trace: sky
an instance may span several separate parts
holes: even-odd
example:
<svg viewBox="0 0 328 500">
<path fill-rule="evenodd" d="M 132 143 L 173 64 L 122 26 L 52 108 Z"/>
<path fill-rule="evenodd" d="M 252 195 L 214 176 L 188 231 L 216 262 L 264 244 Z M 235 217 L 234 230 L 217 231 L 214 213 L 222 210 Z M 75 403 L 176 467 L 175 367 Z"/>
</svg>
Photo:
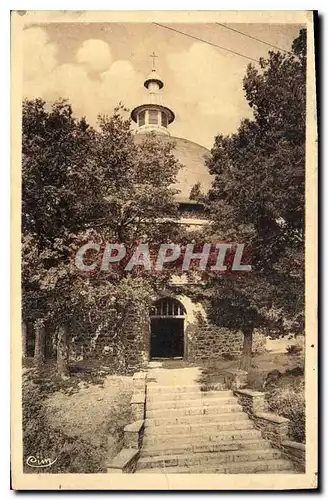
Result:
<svg viewBox="0 0 328 500">
<path fill-rule="evenodd" d="M 98 114 L 111 114 L 115 106 L 120 102 L 130 109 L 147 101 L 147 90 L 142 85 L 152 66 L 150 55 L 154 50 L 157 55 L 156 64 L 157 70 L 164 82 L 162 102 L 174 111 L 176 118 L 169 128 L 172 136 L 182 137 L 198 143 L 210 149 L 217 134 L 230 134 L 236 131 L 242 118 L 253 116 L 243 93 L 242 82 L 248 64 L 252 61 L 151 23 L 52 23 L 33 25 L 24 30 L 23 47 L 23 95 L 27 98 L 41 97 L 49 103 L 58 98 L 69 98 L 76 116 L 85 116 L 91 125 L 96 126 Z M 251 58 L 267 57 L 270 47 L 213 23 L 175 23 L 167 26 L 241 53 Z M 302 26 L 288 24 L 232 24 L 228 26 L 289 51 L 292 43 Z"/>
</svg>

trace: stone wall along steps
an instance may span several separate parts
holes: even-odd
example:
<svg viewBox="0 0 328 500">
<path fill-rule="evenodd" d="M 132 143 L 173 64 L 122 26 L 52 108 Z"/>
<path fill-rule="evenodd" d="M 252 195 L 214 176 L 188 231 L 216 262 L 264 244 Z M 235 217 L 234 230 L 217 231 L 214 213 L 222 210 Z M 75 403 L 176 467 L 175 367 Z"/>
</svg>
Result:
<svg viewBox="0 0 328 500">
<path fill-rule="evenodd" d="M 136 472 L 141 473 L 278 473 L 294 473 L 293 463 L 282 458 L 281 451 L 272 447 L 269 441 L 262 438 L 259 430 L 255 429 L 253 422 L 243 410 L 232 391 L 201 391 L 199 385 L 183 386 L 163 386 L 149 385 L 147 389 L 145 429 Z"/>
</svg>

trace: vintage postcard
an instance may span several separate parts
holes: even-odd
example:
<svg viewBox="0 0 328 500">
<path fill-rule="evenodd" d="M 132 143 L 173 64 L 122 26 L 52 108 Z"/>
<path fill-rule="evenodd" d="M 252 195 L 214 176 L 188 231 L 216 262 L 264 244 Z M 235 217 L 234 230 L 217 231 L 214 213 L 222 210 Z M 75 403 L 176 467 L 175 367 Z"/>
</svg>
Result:
<svg viewBox="0 0 328 500">
<path fill-rule="evenodd" d="M 16 11 L 12 13 L 12 349 L 11 452 L 13 489 L 24 490 L 279 490 L 317 488 L 317 141 L 313 11 L 204 12 Z"/>
</svg>

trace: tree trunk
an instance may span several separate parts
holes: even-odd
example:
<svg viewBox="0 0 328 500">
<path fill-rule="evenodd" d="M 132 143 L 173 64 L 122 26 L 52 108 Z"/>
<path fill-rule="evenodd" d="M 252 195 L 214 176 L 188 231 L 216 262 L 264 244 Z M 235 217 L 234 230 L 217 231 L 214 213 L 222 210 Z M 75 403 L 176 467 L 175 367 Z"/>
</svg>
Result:
<svg viewBox="0 0 328 500">
<path fill-rule="evenodd" d="M 241 360 L 240 365 L 240 369 L 248 372 L 249 369 L 251 364 L 252 347 L 253 335 L 253 329 L 248 329 L 243 331 L 244 335 L 243 348 Z"/>
<path fill-rule="evenodd" d="M 23 320 L 22 322 L 22 330 L 21 328 L 22 334 L 22 355 L 24 358 L 27 357 L 27 326 L 25 322 Z"/>
<path fill-rule="evenodd" d="M 66 325 L 58 327 L 57 348 L 57 372 L 60 377 L 64 379 L 68 378 L 70 376 L 69 369 L 69 363 L 68 365 L 69 357 L 68 334 Z"/>
<path fill-rule="evenodd" d="M 37 367 L 37 368 L 41 368 L 41 366 L 43 366 L 45 359 L 45 329 L 43 325 L 38 323 L 38 321 L 37 320 L 34 326 L 35 334 L 35 341 L 34 358 L 34 362 Z"/>
</svg>

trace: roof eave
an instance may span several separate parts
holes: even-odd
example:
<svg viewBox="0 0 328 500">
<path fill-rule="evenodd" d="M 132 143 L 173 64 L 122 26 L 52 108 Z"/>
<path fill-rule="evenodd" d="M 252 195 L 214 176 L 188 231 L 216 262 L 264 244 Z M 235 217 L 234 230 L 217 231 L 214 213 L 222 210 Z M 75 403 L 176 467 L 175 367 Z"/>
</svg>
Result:
<svg viewBox="0 0 328 500">
<path fill-rule="evenodd" d="M 142 111 L 142 110 L 151 109 L 158 109 L 162 111 L 165 111 L 168 115 L 168 122 L 169 124 L 173 122 L 175 118 L 175 116 L 172 110 L 165 106 L 157 104 L 153 104 L 149 103 L 150 104 L 143 104 L 133 109 L 131 113 L 131 119 L 135 122 L 137 123 L 137 119 L 138 113 Z"/>
</svg>

